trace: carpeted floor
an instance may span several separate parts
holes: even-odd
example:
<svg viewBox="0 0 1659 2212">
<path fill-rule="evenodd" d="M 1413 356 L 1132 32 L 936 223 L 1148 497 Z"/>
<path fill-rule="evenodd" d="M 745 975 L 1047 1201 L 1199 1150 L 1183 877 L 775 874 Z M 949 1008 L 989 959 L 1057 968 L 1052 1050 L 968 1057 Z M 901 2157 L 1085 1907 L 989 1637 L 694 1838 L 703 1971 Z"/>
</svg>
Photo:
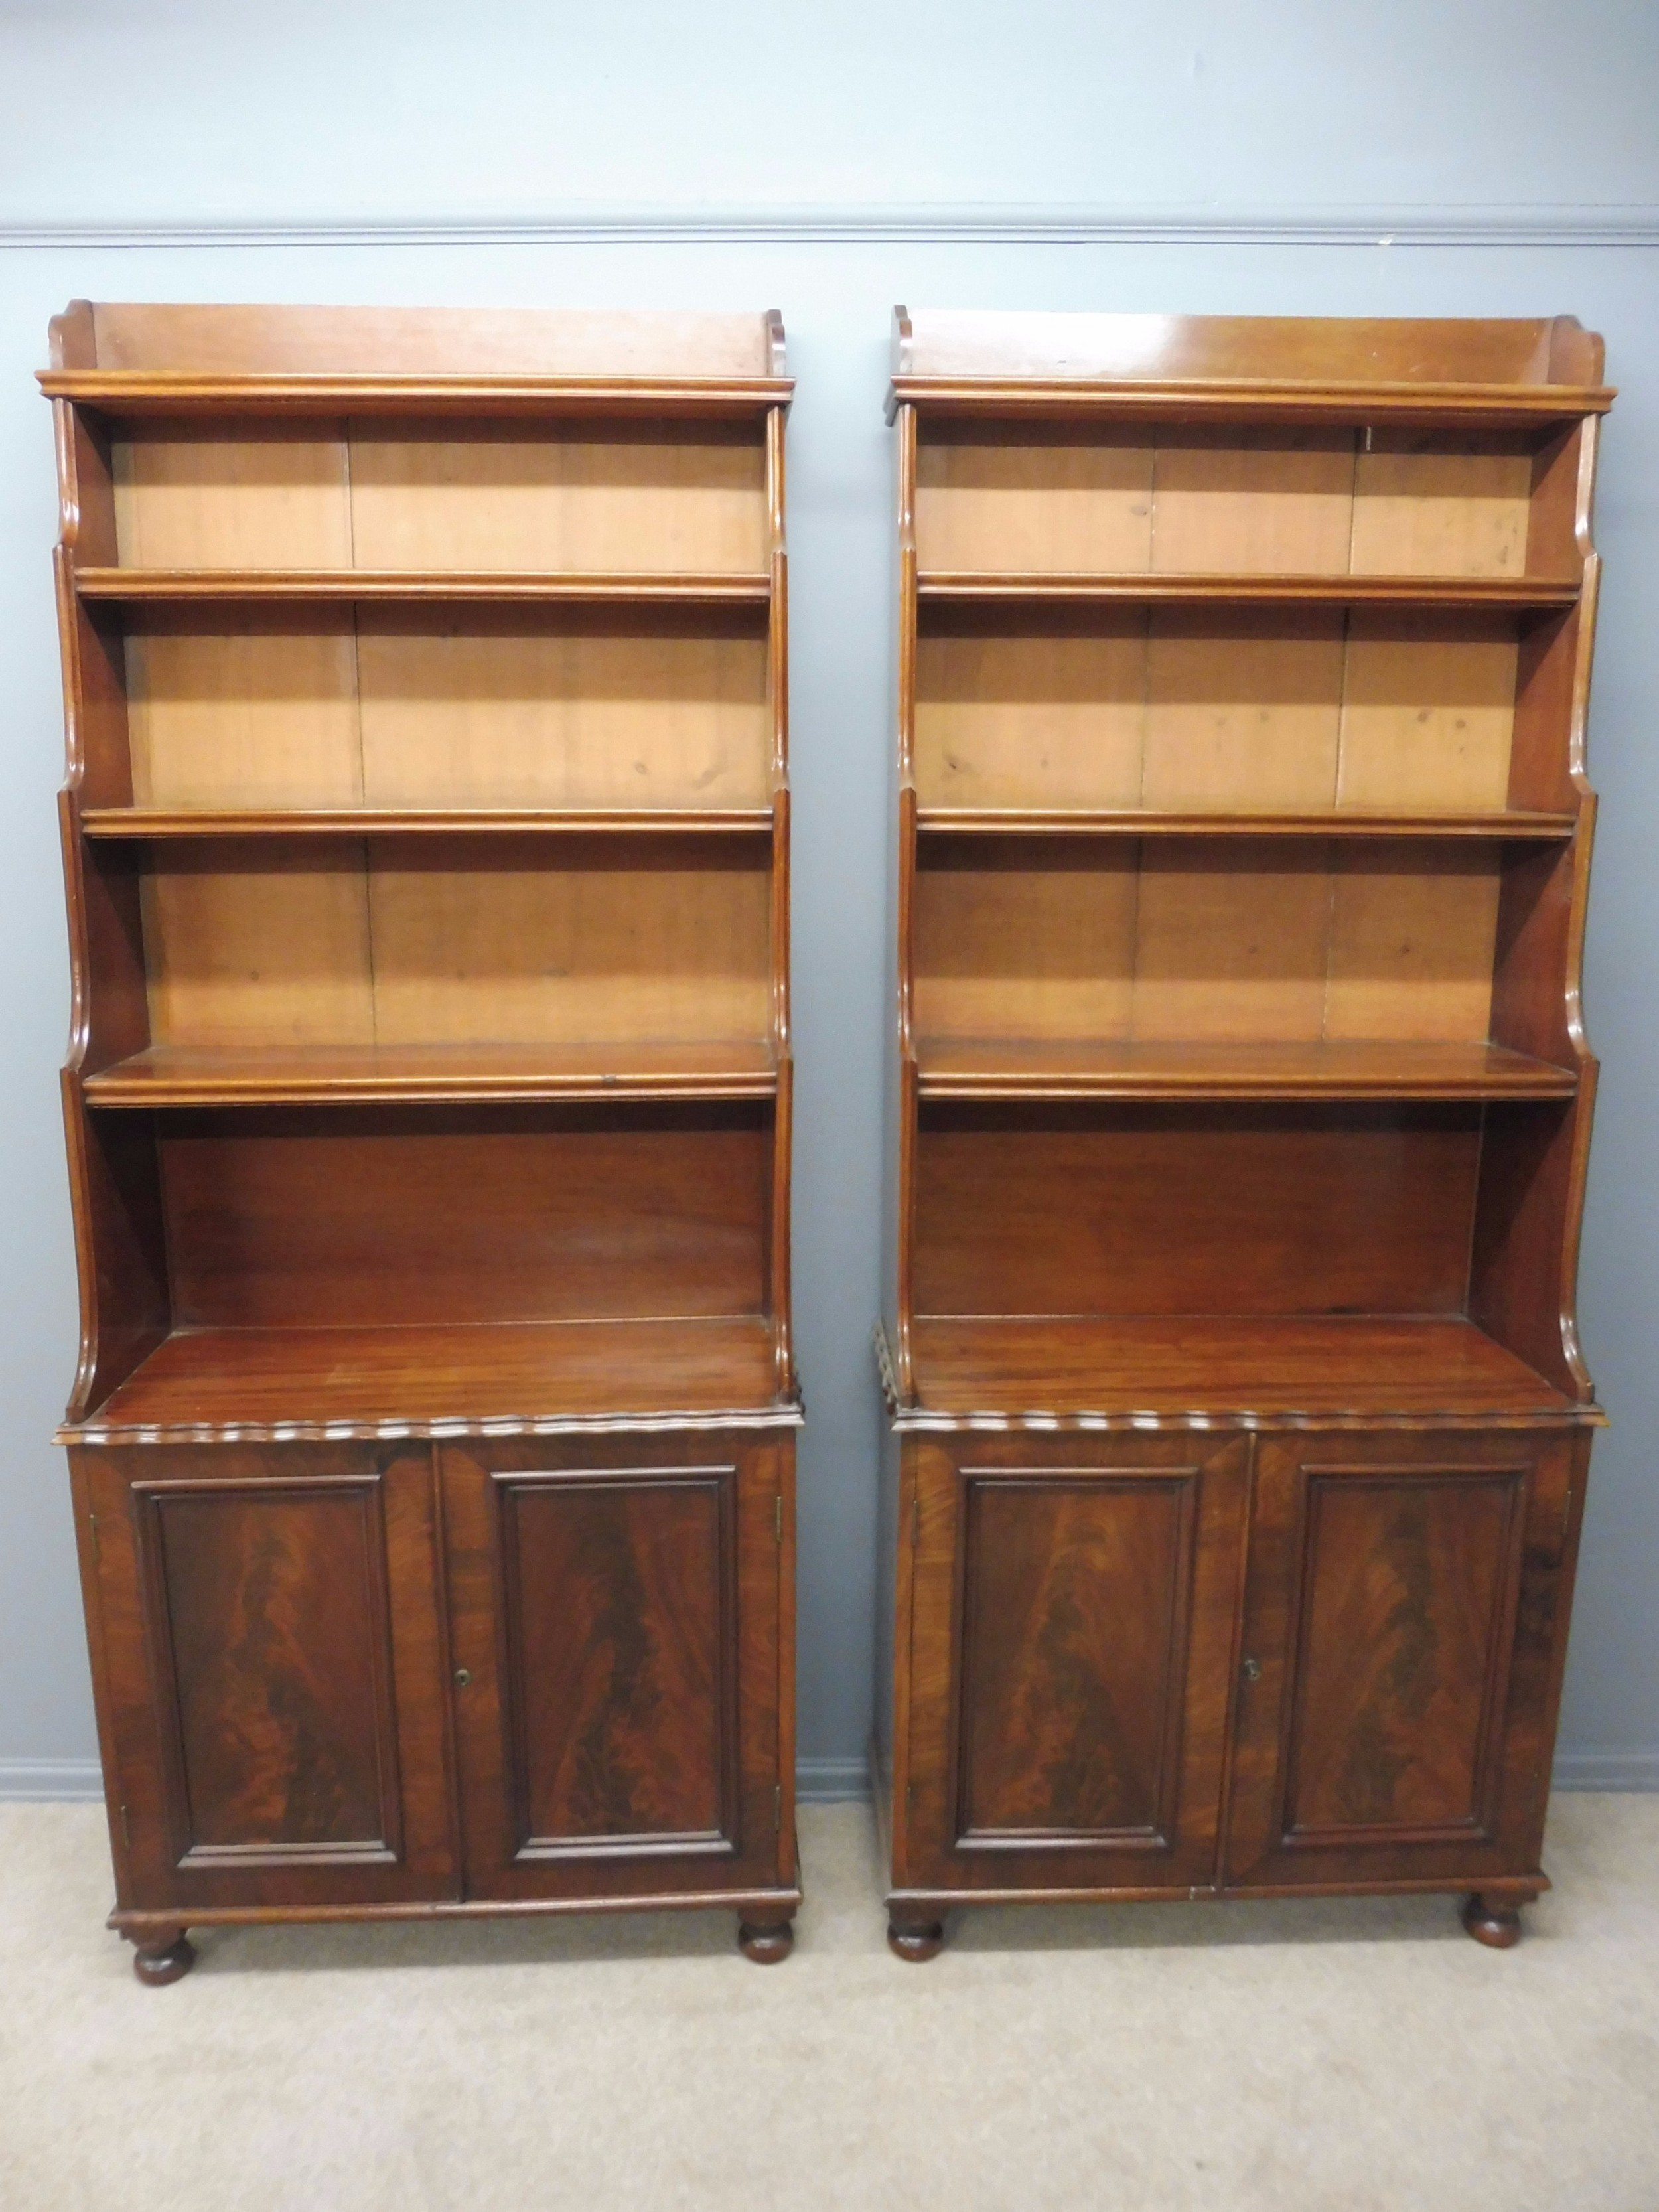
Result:
<svg viewBox="0 0 1659 2212">
<path fill-rule="evenodd" d="M 100 1929 L 110 1888 L 101 1813 L 84 1806 L 0 1806 L 0 1936 L 12 1981 L 0 2018 L 0 2207 L 27 2212 L 542 2212 L 542 2208 L 859 2208 L 859 2212 L 1659 2212 L 1659 1798 L 1574 1796 L 1556 1801 L 1547 1861 L 1557 1881 L 1513 1953 L 1486 1952 L 1462 1936 L 1449 1899 L 981 1912 L 960 1921 L 942 1958 L 915 1969 L 885 1951 L 869 1812 L 857 1805 L 806 1808 L 801 1822 L 807 1904 L 793 1960 L 768 1970 L 741 1959 L 726 1915 L 204 1934 L 196 1972 L 170 1990 L 141 1990 L 126 1946 Z"/>
</svg>

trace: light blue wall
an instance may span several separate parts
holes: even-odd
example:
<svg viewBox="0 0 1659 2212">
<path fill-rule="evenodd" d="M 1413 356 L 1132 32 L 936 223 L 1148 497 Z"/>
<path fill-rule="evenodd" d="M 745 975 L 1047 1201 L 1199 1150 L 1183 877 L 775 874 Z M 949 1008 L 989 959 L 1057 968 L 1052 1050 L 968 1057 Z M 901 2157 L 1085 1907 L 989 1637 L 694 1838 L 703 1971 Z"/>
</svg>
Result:
<svg viewBox="0 0 1659 2212">
<path fill-rule="evenodd" d="M 55 1084 L 67 1018 L 52 793 L 61 773 L 58 675 L 48 555 L 57 526 L 48 412 L 33 390 L 50 316 L 68 297 L 782 308 L 799 392 L 790 434 L 798 1125 L 795 1256 L 799 1346 L 810 1416 L 802 1455 L 801 1742 L 819 1781 L 853 1772 L 868 1724 L 877 1409 L 866 1336 L 878 1297 L 879 1055 L 887 1006 L 882 832 L 888 743 L 888 460 L 881 414 L 890 305 L 1435 315 L 1575 313 L 1605 333 L 1621 397 L 1607 433 L 1598 537 L 1607 562 L 1590 746 L 1605 811 L 1591 920 L 1588 1013 L 1605 1071 L 1583 1261 L 1583 1338 L 1615 1426 L 1598 1444 L 1563 1735 L 1571 1773 L 1659 1783 L 1659 1498 L 1650 1440 L 1659 1434 L 1659 1188 L 1650 1102 L 1659 1091 L 1652 969 L 1659 934 L 1659 756 L 1645 711 L 1659 684 L 1659 11 L 1648 5 L 1173 6 L 1156 12 L 1096 5 L 725 6 L 716 19 L 656 5 L 526 11 L 207 11 L 9 2 L 0 11 L 0 859 L 7 1079 L 0 1087 L 0 1380 L 9 1455 L 0 1465 L 0 1784 L 76 1783 L 94 1748 L 63 1467 L 46 1443 L 72 1369 L 76 1309 Z"/>
</svg>

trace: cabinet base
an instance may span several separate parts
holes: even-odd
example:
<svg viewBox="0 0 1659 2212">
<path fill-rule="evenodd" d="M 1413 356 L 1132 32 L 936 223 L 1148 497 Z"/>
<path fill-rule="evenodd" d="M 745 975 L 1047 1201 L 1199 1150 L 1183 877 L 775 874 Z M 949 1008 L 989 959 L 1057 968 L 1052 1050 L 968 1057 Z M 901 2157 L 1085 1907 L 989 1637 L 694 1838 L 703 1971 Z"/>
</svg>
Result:
<svg viewBox="0 0 1659 2212">
<path fill-rule="evenodd" d="M 945 1914 L 966 1907 L 1016 1905 L 1117 1905 L 1194 1903 L 1224 1904 L 1231 1899 L 1286 1900 L 1298 1896 L 1327 1899 L 1348 1896 L 1455 1894 L 1468 1884 L 1407 1880 L 1391 1883 L 1240 1886 L 1237 1888 L 1106 1888 L 896 1891 L 888 1896 L 887 1941 L 895 1955 L 909 1963 L 923 1963 L 937 1956 L 945 1942 Z M 1474 1939 L 1492 1948 L 1508 1948 L 1518 1942 L 1522 1932 L 1519 1909 L 1531 1904 L 1551 1885 L 1537 1873 L 1528 1877 L 1511 1877 L 1467 1895 L 1459 1913 L 1463 1927 Z"/>
</svg>

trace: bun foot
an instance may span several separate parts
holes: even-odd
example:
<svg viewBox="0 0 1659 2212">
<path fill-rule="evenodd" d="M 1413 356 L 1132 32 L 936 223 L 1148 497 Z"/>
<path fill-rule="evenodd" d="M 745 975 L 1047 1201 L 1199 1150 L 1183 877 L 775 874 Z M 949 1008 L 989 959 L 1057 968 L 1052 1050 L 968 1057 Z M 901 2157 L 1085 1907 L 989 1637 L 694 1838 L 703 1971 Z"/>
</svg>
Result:
<svg viewBox="0 0 1659 2212">
<path fill-rule="evenodd" d="M 789 1956 L 793 1944 L 793 1915 L 787 1914 L 775 1919 L 739 1918 L 738 1943 L 745 1956 L 754 1963 L 767 1966 L 781 1963 Z"/>
<path fill-rule="evenodd" d="M 1498 1948 L 1513 1948 L 1521 1939 L 1522 1923 L 1517 1906 L 1474 1893 L 1468 1898 L 1462 1909 L 1462 1925 L 1472 1938 L 1486 1946 Z"/>
<path fill-rule="evenodd" d="M 896 1957 L 913 1964 L 926 1963 L 937 1956 L 944 1945 L 945 1933 L 943 1921 L 903 1921 L 890 1914 L 887 1932 L 888 1945 Z"/>
<path fill-rule="evenodd" d="M 145 1986 L 161 1987 L 181 1979 L 196 1963 L 197 1952 L 182 1928 L 171 1932 L 170 1940 L 156 1940 L 139 1945 L 132 1962 L 135 1976 Z"/>
</svg>

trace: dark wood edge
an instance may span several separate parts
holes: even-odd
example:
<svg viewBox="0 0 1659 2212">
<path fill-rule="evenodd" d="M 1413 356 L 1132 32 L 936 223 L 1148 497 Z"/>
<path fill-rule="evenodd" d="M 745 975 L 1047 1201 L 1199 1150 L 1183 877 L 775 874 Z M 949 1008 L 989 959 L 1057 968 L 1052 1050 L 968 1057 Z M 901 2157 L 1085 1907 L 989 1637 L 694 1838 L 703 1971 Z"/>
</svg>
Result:
<svg viewBox="0 0 1659 2212">
<path fill-rule="evenodd" d="M 122 806 L 83 808 L 79 817 L 82 833 L 93 839 L 203 838 L 252 836 L 366 836 L 616 835 L 769 835 L 775 811 L 770 806 L 738 809 L 555 810 L 501 809 L 166 809 Z"/>
<path fill-rule="evenodd" d="M 512 1416 L 364 1421 L 171 1423 L 163 1425 L 109 1424 L 94 1418 L 59 1425 L 52 1441 L 67 1446 L 104 1446 L 359 1442 L 459 1443 L 559 1436 L 789 1429 L 804 1426 L 804 1410 L 799 1401 L 760 1408 L 692 1412 L 641 1412 L 584 1415 Z"/>
<path fill-rule="evenodd" d="M 1460 1895 L 1472 1891 L 1529 1905 L 1553 1887 L 1541 1870 L 1510 1876 L 1468 1875 L 1461 1879 L 1442 1876 L 1383 1881 L 1348 1880 L 1338 1882 L 1092 1887 L 1083 1886 L 990 1888 L 944 1887 L 895 1890 L 888 1895 L 889 1908 L 900 1907 L 916 1918 L 937 1918 L 963 1906 L 1065 1904 L 1205 1903 L 1233 1900 L 1403 1895 Z"/>
<path fill-rule="evenodd" d="M 301 1905 L 229 1907 L 177 1905 L 163 1910 L 116 1910 L 105 1923 L 109 1929 L 131 1937 L 160 1928 L 282 1924 L 328 1924 L 387 1920 L 409 1922 L 637 1912 L 671 1910 L 798 1911 L 802 1902 L 802 1889 L 797 1886 L 651 1893 L 623 1896 L 517 1899 L 448 1899 L 339 1905 Z M 1483 1883 L 1483 1887 L 1493 1891 L 1500 1885 Z"/>
<path fill-rule="evenodd" d="M 118 417 L 190 413 L 247 414 L 416 412 L 640 414 L 757 416 L 791 401 L 794 380 L 781 373 L 755 377 L 588 376 L 356 372 L 231 372 L 55 367 L 35 374 L 46 396 Z M 775 364 L 782 356 L 781 319 L 769 311 L 766 340 Z"/>
<path fill-rule="evenodd" d="M 434 603 L 766 604 L 772 594 L 770 573 L 692 574 L 375 570 L 150 569 L 135 567 L 84 566 L 75 570 L 75 588 L 82 599 L 116 602 L 279 602 L 426 601 Z"/>
<path fill-rule="evenodd" d="M 1608 1416 L 1601 1406 L 1569 1404 L 1529 1414 L 1512 1411 L 1398 1409 L 1376 1405 L 1316 1412 L 1278 1411 L 1262 1413 L 1227 1407 L 1170 1411 L 1079 1412 L 1030 1407 L 1017 1413 L 983 1412 L 942 1413 L 921 1404 L 896 1405 L 889 1401 L 889 1418 L 895 1431 L 902 1435 L 951 1435 L 1039 1431 L 1044 1433 L 1181 1433 L 1189 1430 L 1222 1433 L 1282 1434 L 1352 1430 L 1492 1431 L 1500 1430 L 1563 1431 L 1608 1426 Z"/>
<path fill-rule="evenodd" d="M 1032 809 L 918 806 L 917 830 L 922 836 L 1074 837 L 1176 836 L 1185 838 L 1246 837 L 1443 838 L 1565 842 L 1573 836 L 1582 814 L 1498 810 L 1463 813 L 1389 812 L 1332 809 L 1311 812 L 1180 812 L 1141 809 Z"/>
<path fill-rule="evenodd" d="M 1155 380 L 993 375 L 933 375 L 911 373 L 896 361 L 888 397 L 889 411 L 906 404 L 943 414 L 1089 413 L 1134 419 L 1194 416 L 1218 419 L 1298 421 L 1445 422 L 1450 427 L 1538 424 L 1607 413 L 1617 397 L 1616 386 L 1555 384 L 1326 381 L 1239 378 Z"/>
<path fill-rule="evenodd" d="M 758 1073 L 734 1072 L 726 1075 L 581 1076 L 567 1079 L 532 1074 L 501 1078 L 459 1073 L 452 1078 L 378 1079 L 328 1075 L 269 1079 L 227 1077 L 174 1080 L 124 1077 L 119 1062 L 83 1080 L 85 1103 L 103 1110 L 137 1110 L 180 1106 L 372 1103 L 380 1104 L 608 1103 L 649 1100 L 728 1101 L 774 1099 L 787 1076 L 784 1066 Z"/>
<path fill-rule="evenodd" d="M 1015 604 L 1018 603 L 1260 605 L 1386 605 L 1413 607 L 1549 609 L 1572 605 L 1579 599 L 1583 582 L 1577 578 L 1417 575 L 1343 572 L 1303 574 L 1194 573 L 1141 571 L 1063 573 L 919 570 L 915 591 L 922 604 Z"/>
</svg>

